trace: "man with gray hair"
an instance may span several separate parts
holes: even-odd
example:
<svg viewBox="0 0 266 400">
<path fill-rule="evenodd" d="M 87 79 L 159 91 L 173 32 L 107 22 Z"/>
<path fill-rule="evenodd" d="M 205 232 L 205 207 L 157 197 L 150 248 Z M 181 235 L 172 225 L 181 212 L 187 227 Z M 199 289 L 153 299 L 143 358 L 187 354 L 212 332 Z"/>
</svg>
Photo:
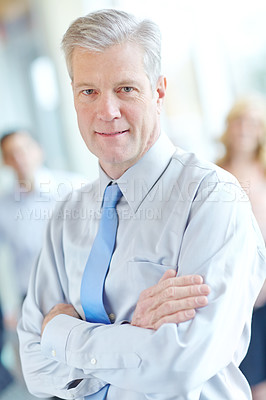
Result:
<svg viewBox="0 0 266 400">
<path fill-rule="evenodd" d="M 247 199 L 237 181 L 228 173 L 173 146 L 160 127 L 160 115 L 166 91 L 166 80 L 160 73 L 160 33 L 157 25 L 148 20 L 139 21 L 123 11 L 101 10 L 74 21 L 66 32 L 62 43 L 72 84 L 74 101 L 80 131 L 88 149 L 99 158 L 99 179 L 73 195 L 57 208 L 47 230 L 45 243 L 33 273 L 18 329 L 24 375 L 29 390 L 37 396 L 55 395 L 65 399 L 150 400 L 251 400 L 250 388 L 238 367 L 248 347 L 251 314 L 254 302 L 265 278 L 265 247 Z"/>
</svg>

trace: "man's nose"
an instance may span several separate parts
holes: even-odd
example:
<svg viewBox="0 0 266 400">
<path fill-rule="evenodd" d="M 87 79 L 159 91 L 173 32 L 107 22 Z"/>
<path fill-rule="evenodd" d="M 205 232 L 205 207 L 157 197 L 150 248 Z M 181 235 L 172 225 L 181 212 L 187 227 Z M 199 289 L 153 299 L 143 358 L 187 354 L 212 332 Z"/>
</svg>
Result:
<svg viewBox="0 0 266 400">
<path fill-rule="evenodd" d="M 97 118 L 107 122 L 111 121 L 116 118 L 120 118 L 121 116 L 119 102 L 115 95 L 113 94 L 101 94 L 98 100 L 97 109 Z"/>
</svg>

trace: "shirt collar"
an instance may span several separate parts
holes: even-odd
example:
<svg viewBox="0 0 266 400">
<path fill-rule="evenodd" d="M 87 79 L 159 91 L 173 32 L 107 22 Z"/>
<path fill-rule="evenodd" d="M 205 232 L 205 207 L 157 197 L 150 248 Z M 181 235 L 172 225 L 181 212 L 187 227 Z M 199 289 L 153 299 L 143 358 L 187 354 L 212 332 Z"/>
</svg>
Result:
<svg viewBox="0 0 266 400">
<path fill-rule="evenodd" d="M 116 182 L 119 186 L 132 211 L 136 213 L 139 207 L 151 189 L 160 177 L 168 165 L 176 149 L 166 134 L 162 133 L 153 145 L 144 155 L 141 159 L 124 173 Z M 105 187 L 113 180 L 100 168 L 100 195 L 102 199 Z"/>
</svg>

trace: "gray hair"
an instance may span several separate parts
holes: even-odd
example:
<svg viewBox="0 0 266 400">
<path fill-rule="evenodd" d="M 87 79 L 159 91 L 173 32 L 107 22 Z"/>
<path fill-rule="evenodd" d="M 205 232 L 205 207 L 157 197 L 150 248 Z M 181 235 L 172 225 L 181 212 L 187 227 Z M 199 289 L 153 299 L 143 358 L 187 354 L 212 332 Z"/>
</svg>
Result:
<svg viewBox="0 0 266 400">
<path fill-rule="evenodd" d="M 145 71 L 150 81 L 152 88 L 154 89 L 161 72 L 161 34 L 158 26 L 153 21 L 146 19 L 140 21 L 134 16 L 125 12 L 111 9 L 97 11 L 75 20 L 70 26 L 63 37 L 62 44 L 62 48 L 65 55 L 68 71 L 71 79 L 73 79 L 72 66 L 72 58 L 75 47 L 81 47 L 87 49 L 92 52 L 101 52 L 110 47 L 117 44 L 121 44 L 127 42 L 131 42 L 141 46 L 144 52 L 143 62 Z"/>
</svg>

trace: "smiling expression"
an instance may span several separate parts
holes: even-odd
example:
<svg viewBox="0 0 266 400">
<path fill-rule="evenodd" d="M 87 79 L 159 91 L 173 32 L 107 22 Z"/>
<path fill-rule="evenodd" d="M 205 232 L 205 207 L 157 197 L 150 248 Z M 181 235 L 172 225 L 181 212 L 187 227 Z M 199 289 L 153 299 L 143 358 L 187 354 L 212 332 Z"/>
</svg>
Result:
<svg viewBox="0 0 266 400">
<path fill-rule="evenodd" d="M 102 52 L 90 52 L 83 48 L 75 48 L 72 61 L 73 73 L 73 79 L 72 83 L 75 107 L 77 114 L 79 128 L 82 136 L 89 150 L 98 157 L 101 166 L 111 178 L 118 179 L 124 172 L 138 161 L 153 144 L 157 139 L 160 133 L 160 124 L 159 119 L 166 86 L 165 78 L 159 77 L 155 90 L 151 90 L 151 85 L 144 69 L 142 48 L 129 42 L 121 45 L 115 45 Z"/>
</svg>

